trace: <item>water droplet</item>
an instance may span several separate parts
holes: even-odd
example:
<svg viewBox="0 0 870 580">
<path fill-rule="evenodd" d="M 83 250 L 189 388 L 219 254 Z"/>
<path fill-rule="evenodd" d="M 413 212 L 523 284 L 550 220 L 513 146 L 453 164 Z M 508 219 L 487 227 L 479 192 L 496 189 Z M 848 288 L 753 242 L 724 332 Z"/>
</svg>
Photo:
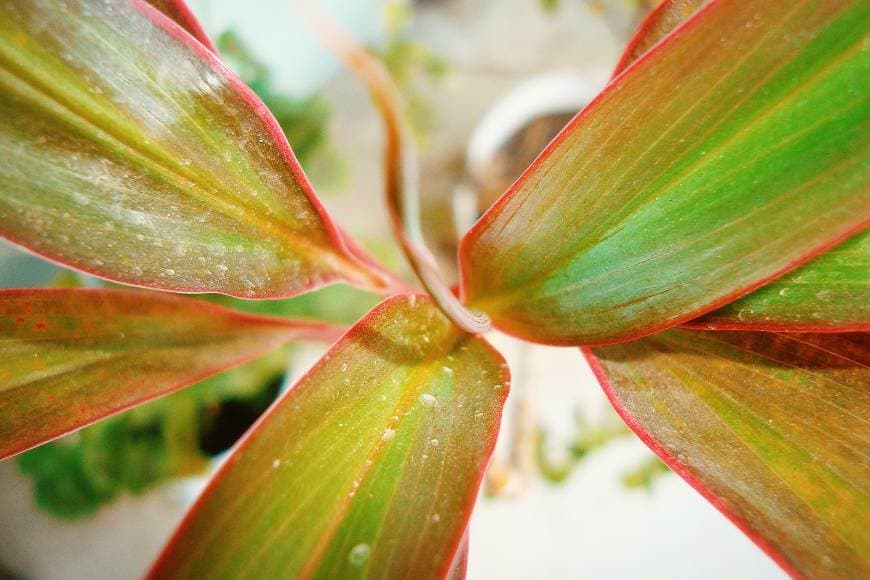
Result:
<svg viewBox="0 0 870 580">
<path fill-rule="evenodd" d="M 281 463 L 280 459 L 274 459 L 272 463 L 272 467 L 274 468 L 278 468 L 279 467 Z"/>
<path fill-rule="evenodd" d="M 175 270 L 173 269 L 167 269 L 163 272 L 165 276 L 171 276 L 175 275 Z"/>
<path fill-rule="evenodd" d="M 421 403 L 425 406 L 429 407 L 433 407 L 437 405 L 437 400 L 432 394 L 424 393 L 418 396 Z"/>
<path fill-rule="evenodd" d="M 447 366 L 443 366 L 445 367 L 442 367 L 444 372 L 449 375 L 453 375 L 454 372 L 453 369 Z"/>
<path fill-rule="evenodd" d="M 437 523 L 440 522 L 440 518 L 441 520 L 440 514 L 436 514 L 438 513 L 431 515 L 431 519 L 433 523 Z"/>
<path fill-rule="evenodd" d="M 788 294 L 789 290 L 788 288 L 784 288 L 779 291 L 779 295 L 781 296 L 785 296 Z"/>
<path fill-rule="evenodd" d="M 382 435 L 382 440 L 387 441 L 388 441 L 394 438 L 395 434 L 395 430 L 390 428 L 386 428 L 388 429 L 385 429 Z"/>
<path fill-rule="evenodd" d="M 440 443 L 438 439 L 433 438 L 433 439 L 430 440 L 430 444 L 433 446 L 438 446 Z"/>
<path fill-rule="evenodd" d="M 368 560 L 370 553 L 370 546 L 365 543 L 359 543 L 350 550 L 348 557 L 350 564 L 354 566 L 362 566 Z"/>
</svg>

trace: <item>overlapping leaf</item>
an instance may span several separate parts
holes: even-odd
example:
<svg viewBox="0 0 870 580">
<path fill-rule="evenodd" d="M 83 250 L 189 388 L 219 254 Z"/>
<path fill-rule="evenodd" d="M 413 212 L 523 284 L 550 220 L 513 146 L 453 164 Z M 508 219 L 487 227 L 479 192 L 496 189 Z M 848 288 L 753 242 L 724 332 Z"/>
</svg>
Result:
<svg viewBox="0 0 870 580">
<path fill-rule="evenodd" d="M 870 4 L 854 1 L 776 1 L 720 0 L 710 3 L 622 75 L 567 128 L 462 242 L 461 255 L 464 294 L 471 304 L 489 313 L 501 328 L 530 340 L 563 344 L 602 343 L 629 339 L 688 320 L 765 283 L 860 230 L 870 217 L 866 76 L 863 61 L 864 34 L 870 21 Z"/>
<path fill-rule="evenodd" d="M 827 331 L 862 330 L 870 329 L 870 244 L 866 232 L 805 263 L 797 270 L 770 283 L 740 299 L 698 319 L 690 321 L 686 326 L 714 329 L 766 329 Z M 614 73 L 615 77 L 687 19 L 708 0 L 667 0 L 652 12 L 631 41 Z"/>
<path fill-rule="evenodd" d="M 684 22 L 704 4 L 710 0 L 664 0 L 657 8 L 652 11 L 631 40 L 625 50 L 614 72 L 614 76 L 619 74 L 670 33 Z"/>
<path fill-rule="evenodd" d="M 62 263 L 113 280 L 131 284 L 187 292 L 213 291 L 247 297 L 284 297 L 337 279 L 369 287 L 381 285 L 381 277 L 353 256 L 313 195 L 277 124 L 259 100 L 209 51 L 153 8 L 140 0 L 9 0 L 0 6 L 0 235 Z"/>
<path fill-rule="evenodd" d="M 362 578 L 441 578 L 447 574 L 462 539 L 482 475 L 493 447 L 509 378 L 501 357 L 482 340 L 459 332 L 427 299 L 399 296 L 377 306 L 268 412 L 246 437 L 193 508 L 151 572 L 153 578 L 229 577 Z"/>
<path fill-rule="evenodd" d="M 671 330 L 636 341 L 593 349 L 590 359 L 611 401 L 629 425 L 667 464 L 685 478 L 795 576 L 813 578 L 858 578 L 870 575 L 870 545 L 865 516 L 870 508 L 870 427 L 870 335 L 862 333 L 820 334 Z"/>
<path fill-rule="evenodd" d="M 865 232 L 815 258 L 799 268 L 740 299 L 688 323 L 691 327 L 718 329 L 799 330 L 810 331 L 845 331 L 870 330 L 870 233 Z"/>
<path fill-rule="evenodd" d="M 271 350 L 293 338 L 329 339 L 335 336 L 335 328 L 324 324 L 261 317 L 234 312 L 214 305 L 164 294 L 135 291 L 71 289 L 0 290 L 0 458 L 14 454 L 110 415 L 191 384 Z"/>
</svg>

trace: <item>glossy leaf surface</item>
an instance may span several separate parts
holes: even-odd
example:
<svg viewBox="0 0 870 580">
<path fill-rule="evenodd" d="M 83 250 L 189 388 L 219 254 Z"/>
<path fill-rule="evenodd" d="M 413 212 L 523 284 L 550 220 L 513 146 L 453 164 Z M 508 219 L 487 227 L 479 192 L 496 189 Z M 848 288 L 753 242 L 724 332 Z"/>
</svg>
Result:
<svg viewBox="0 0 870 580">
<path fill-rule="evenodd" d="M 335 335 L 335 328 L 324 324 L 261 317 L 239 313 L 199 301 L 157 293 L 112 290 L 46 289 L 0 291 L 0 458 L 14 454 L 138 404 L 186 386 L 265 353 L 294 338 L 328 339 Z"/>
<path fill-rule="evenodd" d="M 427 299 L 399 296 L 382 303 L 363 319 L 259 421 L 227 461 L 183 523 L 150 574 L 155 578 L 229 577 L 358 578 L 442 578 L 447 574 L 458 550 L 483 473 L 494 444 L 508 384 L 508 372 L 500 356 L 484 340 L 458 332 Z"/>
<path fill-rule="evenodd" d="M 604 343 L 630 339 L 694 318 L 765 283 L 860 230 L 870 217 L 867 160 L 867 94 L 862 40 L 870 20 L 870 5 L 862 1 L 713 1 L 616 79 L 555 141 L 464 239 L 460 252 L 464 295 L 471 305 L 486 311 L 503 330 L 531 340 L 560 344 Z"/>
<path fill-rule="evenodd" d="M 870 233 L 864 232 L 817 257 L 799 268 L 740 299 L 686 324 L 691 327 L 717 329 L 737 329 L 827 331 L 870 330 Z"/>
<path fill-rule="evenodd" d="M 151 6 L 139 0 L 11 0 L 0 3 L 0 229 L 0 235 L 58 262 L 119 282 L 183 292 L 217 292 L 246 297 L 275 297 L 291 295 L 332 281 L 347 280 L 366 287 L 379 286 L 381 278 L 353 257 L 313 194 L 275 120 L 258 99 L 213 54 Z"/>
<path fill-rule="evenodd" d="M 623 419 L 666 463 L 703 494 L 794 576 L 813 578 L 859 578 L 870 574 L 870 544 L 864 515 L 870 510 L 870 461 L 866 458 L 870 440 L 870 335 L 862 333 L 821 334 L 746 332 L 707 332 L 674 329 L 629 343 L 595 348 L 591 362 L 608 395 Z"/>
</svg>

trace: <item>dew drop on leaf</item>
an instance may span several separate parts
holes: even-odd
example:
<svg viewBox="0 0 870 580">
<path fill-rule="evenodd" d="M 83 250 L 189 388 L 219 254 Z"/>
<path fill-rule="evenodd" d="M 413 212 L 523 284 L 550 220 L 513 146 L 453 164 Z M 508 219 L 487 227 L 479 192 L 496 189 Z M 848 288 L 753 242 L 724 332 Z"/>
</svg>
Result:
<svg viewBox="0 0 870 580">
<path fill-rule="evenodd" d="M 350 550 L 348 557 L 349 562 L 354 566 L 362 566 L 368 560 L 370 552 L 370 546 L 365 543 L 359 543 Z"/>
<path fill-rule="evenodd" d="M 418 396 L 421 403 L 425 406 L 430 407 L 434 407 L 437 403 L 437 399 L 432 395 L 427 393 L 424 393 Z"/>
</svg>

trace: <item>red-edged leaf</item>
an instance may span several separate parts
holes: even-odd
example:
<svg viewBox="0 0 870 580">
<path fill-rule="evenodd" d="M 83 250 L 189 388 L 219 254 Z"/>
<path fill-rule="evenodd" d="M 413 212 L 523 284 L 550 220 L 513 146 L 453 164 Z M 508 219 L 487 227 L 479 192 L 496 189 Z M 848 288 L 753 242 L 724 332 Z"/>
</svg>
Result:
<svg viewBox="0 0 870 580">
<path fill-rule="evenodd" d="M 613 74 L 614 78 L 651 48 L 684 22 L 709 0 L 664 0 L 658 7 L 651 12 L 630 41 L 618 63 Z"/>
<path fill-rule="evenodd" d="M 672 468 L 698 490 L 794 576 L 813 578 L 862 578 L 870 575 L 870 542 L 866 518 L 870 505 L 870 462 L 866 456 L 870 443 L 870 335 L 862 333 L 818 334 L 671 330 L 633 342 L 596 348 L 588 356 L 610 400 L 629 426 Z"/>
<path fill-rule="evenodd" d="M 683 325 L 690 327 L 713 329 L 832 331 L 849 331 L 870 330 L 870 241 L 869 234 L 865 232 L 810 261 L 799 268 L 739 300 Z M 686 20 L 709 0 L 665 0 L 645 21 L 629 44 L 613 75 L 616 76 Z"/>
<path fill-rule="evenodd" d="M 336 335 L 336 328 L 326 324 L 246 315 L 204 302 L 165 294 L 135 291 L 83 289 L 0 290 L 0 459 L 22 451 L 120 411 L 194 383 L 267 352 L 294 338 L 330 339 Z"/>
<path fill-rule="evenodd" d="M 864 232 L 816 258 L 792 272 L 783 276 L 740 299 L 683 325 L 690 327 L 712 329 L 806 331 L 823 332 L 870 331 L 870 232 Z"/>
<path fill-rule="evenodd" d="M 190 512 L 150 573 L 153 578 L 251 577 L 264 578 L 443 578 L 451 569 L 496 438 L 503 403 L 508 391 L 508 373 L 500 356 L 482 339 L 458 332 L 428 299 L 399 296 L 380 304 L 335 345 L 308 374 L 289 390 L 246 436 Z"/>
<path fill-rule="evenodd" d="M 0 234 L 57 262 L 118 282 L 183 292 L 213 292 L 259 298 L 287 296 L 340 279 L 367 287 L 382 287 L 382 277 L 355 258 L 315 197 L 276 122 L 259 99 L 206 48 L 143 0 L 103 1 L 11 0 L 0 3 Z"/>
<path fill-rule="evenodd" d="M 188 32 L 188 33 L 210 50 L 216 54 L 218 53 L 217 49 L 189 8 L 183 0 L 145 0 Z"/>
<path fill-rule="evenodd" d="M 463 240 L 460 253 L 463 291 L 471 306 L 485 311 L 506 331 L 534 341 L 561 344 L 606 343 L 634 338 L 695 318 L 754 289 L 862 230 L 870 217 L 866 80 L 863 47 L 870 16 L 870 3 L 844 0 L 823 3 L 807 0 L 713 0 L 619 76 L 555 141 Z"/>
</svg>

